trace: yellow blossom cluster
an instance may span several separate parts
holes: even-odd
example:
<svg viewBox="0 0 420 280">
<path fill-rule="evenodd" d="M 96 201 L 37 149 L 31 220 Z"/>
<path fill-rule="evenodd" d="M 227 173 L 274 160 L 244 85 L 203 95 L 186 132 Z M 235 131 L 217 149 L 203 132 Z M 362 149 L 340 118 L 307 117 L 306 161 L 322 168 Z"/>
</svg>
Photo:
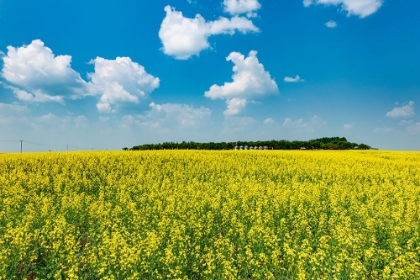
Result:
<svg viewBox="0 0 420 280">
<path fill-rule="evenodd" d="M 0 154 L 0 279 L 420 279 L 420 153 L 408 152 L 362 151 L 172 151 L 145 151 Z"/>
</svg>

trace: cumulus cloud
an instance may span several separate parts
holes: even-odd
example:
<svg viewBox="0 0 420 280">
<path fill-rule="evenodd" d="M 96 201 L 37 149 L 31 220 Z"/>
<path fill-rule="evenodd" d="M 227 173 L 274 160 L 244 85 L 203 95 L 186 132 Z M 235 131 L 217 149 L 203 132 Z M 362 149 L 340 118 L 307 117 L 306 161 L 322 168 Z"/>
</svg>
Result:
<svg viewBox="0 0 420 280">
<path fill-rule="evenodd" d="M 401 120 L 400 125 L 402 126 L 409 125 L 413 123 L 413 120 Z"/>
<path fill-rule="evenodd" d="M 349 130 L 353 128 L 355 126 L 352 124 L 345 124 L 343 127 L 344 129 Z"/>
<path fill-rule="evenodd" d="M 29 112 L 29 108 L 28 110 L 27 106 L 23 106 L 14 104 L 0 103 L 0 113 L 1 115 L 5 115 L 17 113 L 25 113 Z"/>
<path fill-rule="evenodd" d="M 144 67 L 137 63 L 132 61 L 129 57 L 118 57 L 114 60 L 109 60 L 99 57 L 89 62 L 94 65 L 94 70 L 95 72 L 88 75 L 92 82 L 97 88 L 101 94 L 101 96 L 97 106 L 98 111 L 103 112 L 115 112 L 113 105 L 123 102 L 139 103 L 141 99 L 146 99 L 151 92 L 159 86 L 160 80 L 146 72 Z"/>
<path fill-rule="evenodd" d="M 21 105 L 16 103 L 0 103 L 0 131 L 1 131 L 0 135 L 9 139 L 14 138 L 18 138 L 20 132 L 25 132 L 28 128 L 28 124 L 32 118 L 28 117 L 33 113 L 29 107 L 25 105 Z"/>
<path fill-rule="evenodd" d="M 411 125 L 406 128 L 407 132 L 412 135 L 420 134 L 420 122 L 418 123 L 416 123 Z"/>
<path fill-rule="evenodd" d="M 227 103 L 227 108 L 224 112 L 224 115 L 227 116 L 235 115 L 241 112 L 246 106 L 248 102 L 246 99 L 236 98 L 231 98 L 233 99 L 229 99 L 225 102 Z"/>
<path fill-rule="evenodd" d="M 413 135 L 420 134 L 420 122 L 416 123 L 412 120 L 401 120 L 399 124 L 400 126 L 404 126 L 405 129 L 408 134 Z"/>
<path fill-rule="evenodd" d="M 303 3 L 304 7 L 308 7 L 312 5 L 313 1 L 314 0 L 303 0 Z"/>
<path fill-rule="evenodd" d="M 286 128 L 292 129 L 299 132 L 315 132 L 316 129 L 325 125 L 327 123 L 323 119 L 316 115 L 314 115 L 309 121 L 305 121 L 301 118 L 296 120 L 294 120 L 290 118 L 286 118 L 283 123 L 282 125 L 285 129 Z"/>
<path fill-rule="evenodd" d="M 13 92 L 13 93 L 19 100 L 33 102 L 48 102 L 52 101 L 62 103 L 64 103 L 64 100 L 62 96 L 52 96 L 45 94 L 38 90 L 33 92 L 28 92 L 24 90 L 7 84 L 3 82 L 0 82 L 0 83 L 4 88 L 9 89 Z"/>
<path fill-rule="evenodd" d="M 216 85 L 212 85 L 209 90 L 205 92 L 204 96 L 213 100 L 218 99 L 223 99 L 227 100 L 228 109 L 225 111 L 225 115 L 233 115 L 239 113 L 246 105 L 248 99 L 263 97 L 267 95 L 279 93 L 278 87 L 275 81 L 271 77 L 269 73 L 265 70 L 263 65 L 258 60 L 256 51 L 251 51 L 246 59 L 241 53 L 235 52 L 230 53 L 226 60 L 234 63 L 233 71 L 234 73 L 232 76 L 233 82 L 225 82 L 223 86 Z"/>
<path fill-rule="evenodd" d="M 210 48 L 208 38 L 213 35 L 224 34 L 233 34 L 237 31 L 242 33 L 253 32 L 259 32 L 259 30 L 251 21 L 246 18 L 236 16 L 230 19 L 222 17 L 214 21 L 206 21 L 202 16 L 198 14 L 193 18 L 188 18 L 183 16 L 182 12 L 177 11 L 169 5 L 164 8 L 166 16 L 162 22 L 159 32 L 159 37 L 163 45 L 163 52 L 168 55 L 173 56 L 177 59 L 187 59 L 194 55 L 198 55 L 203 50 Z"/>
<path fill-rule="evenodd" d="M 209 91 L 205 92 L 205 96 L 212 99 L 219 99 L 242 98 L 252 98 L 264 96 L 270 94 L 274 94 L 279 92 L 277 84 L 270 76 L 269 72 L 265 71 L 264 66 L 258 60 L 256 51 L 250 51 L 249 56 L 245 58 L 245 56 L 238 52 L 233 52 L 225 59 L 234 63 L 233 71 L 234 73 L 232 77 L 233 82 L 225 82 L 223 86 L 213 85 L 211 86 Z"/>
<path fill-rule="evenodd" d="M 118 57 L 114 60 L 109 60 L 99 57 L 89 62 L 94 65 L 94 73 L 88 73 L 89 81 L 83 80 L 78 72 L 71 68 L 71 55 L 55 55 L 50 48 L 46 47 L 41 40 L 33 40 L 30 45 L 17 48 L 9 46 L 7 55 L 3 56 L 4 65 L 1 73 L 6 82 L 0 82 L 3 87 L 11 90 L 19 100 L 31 102 L 57 102 L 64 103 L 65 98 L 80 98 L 91 95 L 101 95 L 96 108 L 101 112 L 115 112 L 114 106 L 122 102 L 139 103 L 141 99 L 147 98 L 151 92 L 159 86 L 159 80 L 146 72 L 144 67 L 127 57 Z"/>
<path fill-rule="evenodd" d="M 325 23 L 326 27 L 331 28 L 335 28 L 337 27 L 337 23 L 334 21 L 331 20 Z"/>
<path fill-rule="evenodd" d="M 386 113 L 387 118 L 388 117 L 397 118 L 406 118 L 411 116 L 414 115 L 414 103 L 415 102 L 411 101 L 407 105 L 400 107 L 396 107 L 392 110 Z"/>
<path fill-rule="evenodd" d="M 100 122 L 105 123 L 106 123 L 111 119 L 108 117 L 102 116 L 98 116 L 100 117 L 98 118 Z"/>
<path fill-rule="evenodd" d="M 275 124 L 276 123 L 275 120 L 274 120 L 271 118 L 267 118 L 262 122 L 267 125 L 270 124 Z"/>
<path fill-rule="evenodd" d="M 224 11 L 232 15 L 247 14 L 248 17 L 252 17 L 257 16 L 255 12 L 261 8 L 261 4 L 256 0 L 224 0 L 223 4 L 224 6 Z"/>
<path fill-rule="evenodd" d="M 73 120 L 74 123 L 76 128 L 87 127 L 88 121 L 86 117 L 82 115 L 75 117 Z"/>
<path fill-rule="evenodd" d="M 299 75 L 295 75 L 297 76 L 293 78 L 294 77 L 290 77 L 286 76 L 284 79 L 284 82 L 290 83 L 303 82 L 306 80 L 302 79 L 301 78 Z"/>
<path fill-rule="evenodd" d="M 303 0 L 303 4 L 306 8 L 312 5 L 330 5 L 339 6 L 341 10 L 346 11 L 348 16 L 354 15 L 363 18 L 375 13 L 376 13 L 383 3 L 383 0 Z"/>
<path fill-rule="evenodd" d="M 11 132 L 7 133 L 6 129 L 10 124 L 11 126 L 9 127 L 11 131 L 15 131 L 21 129 L 22 129 L 22 127 L 18 125 L 13 125 L 23 121 L 24 123 L 27 119 L 27 115 L 30 111 L 30 110 L 27 106 L 23 106 L 15 104 L 0 103 L 0 129 L 2 132 L 3 136 L 7 135 L 11 135 Z"/>
<path fill-rule="evenodd" d="M 63 102 L 63 96 L 75 98 L 92 94 L 92 85 L 88 83 L 81 78 L 80 74 L 71 68 L 71 56 L 67 55 L 55 55 L 50 48 L 46 47 L 41 40 L 34 40 L 29 45 L 16 48 L 11 46 L 7 47 L 8 51 L 6 55 L 2 57 L 4 64 L 1 74 L 5 80 L 15 86 L 9 87 L 19 99 L 26 101 L 42 102 L 51 101 Z"/>
<path fill-rule="evenodd" d="M 152 101 L 149 105 L 151 109 L 147 114 L 145 120 L 144 124 L 150 125 L 152 123 L 160 127 L 165 126 L 170 126 L 174 125 L 184 127 L 198 127 L 201 122 L 209 118 L 211 114 L 211 110 L 207 108 L 202 106 L 198 108 L 189 105 L 183 104 L 165 103 L 167 104 L 157 104 Z"/>
<path fill-rule="evenodd" d="M 60 118 L 57 116 L 51 113 L 50 113 L 43 115 L 36 118 L 37 120 L 41 122 L 45 122 L 58 121 Z"/>
</svg>

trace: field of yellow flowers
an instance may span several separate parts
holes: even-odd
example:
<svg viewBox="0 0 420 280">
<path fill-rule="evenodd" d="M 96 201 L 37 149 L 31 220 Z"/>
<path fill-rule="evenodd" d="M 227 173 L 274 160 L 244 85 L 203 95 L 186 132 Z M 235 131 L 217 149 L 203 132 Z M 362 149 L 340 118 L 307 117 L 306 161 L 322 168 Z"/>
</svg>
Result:
<svg viewBox="0 0 420 280">
<path fill-rule="evenodd" d="M 365 151 L 164 151 L 122 152 L 92 152 L 0 154 L 0 279 L 420 279 L 420 153 Z"/>
</svg>

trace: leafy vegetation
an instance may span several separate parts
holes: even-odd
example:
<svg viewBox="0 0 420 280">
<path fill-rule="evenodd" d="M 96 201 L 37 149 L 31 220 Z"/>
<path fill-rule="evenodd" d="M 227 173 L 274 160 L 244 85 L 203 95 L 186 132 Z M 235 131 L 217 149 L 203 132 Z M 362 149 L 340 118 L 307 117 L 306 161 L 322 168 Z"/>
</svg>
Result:
<svg viewBox="0 0 420 280">
<path fill-rule="evenodd" d="M 359 144 L 350 142 L 349 143 L 345 137 L 326 137 L 307 141 L 270 140 L 268 141 L 248 141 L 226 142 L 211 142 L 207 143 L 189 142 L 184 141 L 180 143 L 176 142 L 166 142 L 159 144 L 147 144 L 135 146 L 131 148 L 123 148 L 123 150 L 152 150 L 175 149 L 193 149 L 216 150 L 231 150 L 235 148 L 235 146 L 262 146 L 273 147 L 273 149 L 286 150 L 295 150 L 304 147 L 307 149 L 328 149 L 337 150 L 360 149 L 370 149 L 371 147 L 365 144 Z"/>
</svg>

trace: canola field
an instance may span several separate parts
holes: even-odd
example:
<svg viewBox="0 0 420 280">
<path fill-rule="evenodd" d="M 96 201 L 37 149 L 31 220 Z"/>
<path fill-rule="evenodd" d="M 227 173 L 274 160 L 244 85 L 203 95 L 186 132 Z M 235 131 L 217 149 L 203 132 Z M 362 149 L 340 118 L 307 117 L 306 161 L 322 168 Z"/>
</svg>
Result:
<svg viewBox="0 0 420 280">
<path fill-rule="evenodd" d="M 420 279 L 420 153 L 369 151 L 160 151 L 122 152 L 92 152 L 0 154 L 0 279 Z"/>
</svg>

